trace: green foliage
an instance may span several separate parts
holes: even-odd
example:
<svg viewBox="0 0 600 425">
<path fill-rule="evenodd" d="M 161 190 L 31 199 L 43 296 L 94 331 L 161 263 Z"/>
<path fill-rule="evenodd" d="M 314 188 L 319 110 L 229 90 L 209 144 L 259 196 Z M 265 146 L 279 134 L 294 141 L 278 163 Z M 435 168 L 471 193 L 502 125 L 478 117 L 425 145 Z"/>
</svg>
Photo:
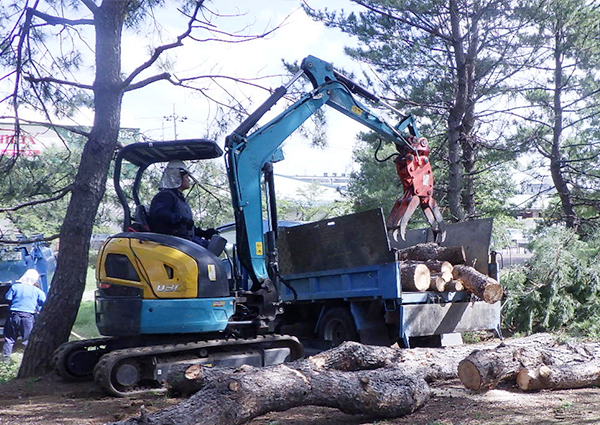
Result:
<svg viewBox="0 0 600 425">
<path fill-rule="evenodd" d="M 387 213 L 391 210 L 396 199 L 402 195 L 402 187 L 398 178 L 393 160 L 390 156 L 396 153 L 393 144 L 382 142 L 373 134 L 362 134 L 354 150 L 354 159 L 360 167 L 358 171 L 352 173 L 348 191 L 354 205 L 354 210 L 358 212 L 380 207 Z M 384 162 L 378 162 L 387 158 L 391 159 Z M 378 149 L 380 142 L 384 144 Z"/>
<path fill-rule="evenodd" d="M 527 142 L 523 149 L 529 153 L 534 146 L 538 154 L 546 159 L 546 166 L 550 166 L 554 184 L 562 195 L 548 215 L 554 221 L 565 221 L 574 228 L 579 220 L 598 220 L 599 184 L 599 155 L 598 130 L 600 79 L 600 44 L 597 38 L 588 35 L 599 31 L 600 13 L 597 1 L 575 0 L 560 1 L 535 1 L 522 8 L 521 12 L 530 16 L 529 32 L 521 40 L 523 49 L 537 52 L 536 61 L 529 69 L 536 73 L 535 82 L 521 91 L 523 112 L 517 113 L 518 138 Z"/>
<path fill-rule="evenodd" d="M 397 198 L 402 197 L 403 191 L 393 160 L 396 152 L 393 144 L 380 141 L 374 134 L 361 134 L 360 140 L 356 145 L 354 152 L 354 160 L 359 166 L 359 170 L 352 173 L 348 191 L 355 211 L 361 211 L 382 207 L 385 215 L 390 212 Z M 509 221 L 508 200 L 514 193 L 514 186 L 511 181 L 507 165 L 503 164 L 483 170 L 475 177 L 475 197 L 480 216 L 499 218 L 499 223 Z M 432 159 L 432 165 L 434 176 L 434 197 L 439 204 L 443 205 L 444 190 L 443 183 L 446 177 L 446 170 L 441 161 Z M 410 228 L 421 227 L 428 225 L 418 210 L 409 224 Z M 498 158 L 490 154 L 485 164 L 499 162 Z M 388 161 L 380 162 L 388 157 Z"/>
<path fill-rule="evenodd" d="M 510 270 L 501 277 L 508 297 L 504 313 L 505 326 L 513 331 L 532 332 L 549 331 L 563 329 L 586 336 L 599 336 L 597 323 L 600 319 L 600 240 L 597 233 L 585 241 L 572 230 L 561 227 L 545 228 L 537 237 L 530 248 L 534 254 L 530 261 L 524 266 Z"/>
<path fill-rule="evenodd" d="M 4 383 L 16 378 L 20 366 L 22 355 L 21 353 L 17 353 L 13 352 L 11 356 L 11 362 L 4 362 L 0 361 L 0 384 Z"/>
<path fill-rule="evenodd" d="M 85 138 L 74 132 L 59 128 L 45 128 L 45 132 L 56 132 L 56 137 L 62 139 L 63 145 L 49 146 L 38 155 L 32 156 L 21 155 L 15 158 L 7 156 L 0 156 L 0 197 L 3 207 L 15 206 L 34 201 L 42 201 L 53 198 L 74 181 L 85 141 Z M 69 195 L 61 198 L 4 213 L 12 225 L 12 231 L 1 229 L 3 234 L 16 233 L 27 235 L 42 233 L 48 236 L 58 233 L 66 212 L 69 200 Z M 102 233 L 107 232 L 116 215 L 118 202 L 112 186 L 112 179 L 108 178 L 108 188 L 95 220 L 95 230 Z M 122 130 L 118 139 L 125 144 L 139 139 L 139 135 L 136 131 Z"/>
<path fill-rule="evenodd" d="M 491 242 L 490 245 L 490 250 L 497 251 L 509 247 L 512 243 L 508 229 L 513 229 L 520 228 L 520 225 L 514 217 L 506 215 L 496 215 L 494 218 Z"/>
<path fill-rule="evenodd" d="M 521 45 L 513 42 L 527 18 L 514 12 L 518 2 L 499 3 L 494 1 L 470 2 L 457 0 L 454 7 L 443 0 L 411 1 L 370 0 L 360 3 L 367 6 L 358 14 L 326 10 L 318 11 L 304 7 L 310 16 L 355 37 L 358 46 L 345 48 L 346 53 L 354 59 L 365 63 L 379 75 L 375 80 L 364 76 L 375 89 L 393 96 L 394 106 L 423 119 L 420 134 L 427 136 L 430 142 L 436 192 L 435 198 L 441 206 L 449 206 L 456 219 L 462 219 L 460 209 L 464 208 L 469 218 L 505 213 L 506 200 L 510 195 L 510 175 L 505 164 L 515 158 L 514 149 L 506 149 L 508 140 L 499 120 L 501 114 L 493 113 L 500 103 L 496 100 L 507 93 L 513 81 L 509 78 L 526 60 L 527 55 L 516 54 Z M 361 167 L 349 189 L 357 210 L 381 206 L 388 212 L 403 189 L 397 184 L 393 185 L 393 163 L 382 165 L 372 162 L 373 141 L 367 140 L 371 147 L 360 146 L 356 156 Z M 463 207 L 457 205 L 459 193 Z"/>
<path fill-rule="evenodd" d="M 294 199 L 279 198 L 277 203 L 278 217 L 281 220 L 303 221 L 306 222 L 315 221 L 327 218 L 335 217 L 351 213 L 351 206 L 349 202 L 336 200 L 332 201 L 324 201 L 318 199 L 322 194 L 322 187 L 317 183 L 313 183 L 304 190 L 300 189 Z"/>
</svg>

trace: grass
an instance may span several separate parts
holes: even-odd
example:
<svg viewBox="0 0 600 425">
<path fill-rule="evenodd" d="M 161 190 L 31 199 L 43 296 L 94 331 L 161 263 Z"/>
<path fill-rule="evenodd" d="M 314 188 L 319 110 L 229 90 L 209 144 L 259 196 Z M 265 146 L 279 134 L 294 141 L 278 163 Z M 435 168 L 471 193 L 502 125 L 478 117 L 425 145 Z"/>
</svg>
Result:
<svg viewBox="0 0 600 425">
<path fill-rule="evenodd" d="M 95 311 L 93 299 L 88 301 L 82 301 L 80 305 L 77 317 L 71 333 L 71 340 L 78 339 L 83 339 L 96 338 L 100 336 L 97 330 L 95 322 Z"/>
<path fill-rule="evenodd" d="M 16 378 L 22 359 L 23 353 L 15 351 L 11 356 L 11 362 L 0 362 L 0 384 L 4 383 Z"/>
</svg>

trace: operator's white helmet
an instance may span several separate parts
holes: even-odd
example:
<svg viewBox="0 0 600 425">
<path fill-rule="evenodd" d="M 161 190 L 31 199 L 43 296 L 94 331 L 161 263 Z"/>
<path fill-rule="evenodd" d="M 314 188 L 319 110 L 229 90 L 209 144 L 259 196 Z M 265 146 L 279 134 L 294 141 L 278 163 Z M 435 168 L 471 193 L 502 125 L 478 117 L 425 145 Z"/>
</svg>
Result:
<svg viewBox="0 0 600 425">
<path fill-rule="evenodd" d="M 39 272 L 35 269 L 28 269 L 20 278 L 16 280 L 16 282 L 25 284 L 29 285 L 33 285 L 38 282 L 40 276 Z"/>
<path fill-rule="evenodd" d="M 160 184 L 160 189 L 176 189 L 180 187 L 182 183 L 182 173 L 188 173 L 191 177 L 191 173 L 184 162 L 180 160 L 173 160 L 169 161 L 163 173 Z"/>
</svg>

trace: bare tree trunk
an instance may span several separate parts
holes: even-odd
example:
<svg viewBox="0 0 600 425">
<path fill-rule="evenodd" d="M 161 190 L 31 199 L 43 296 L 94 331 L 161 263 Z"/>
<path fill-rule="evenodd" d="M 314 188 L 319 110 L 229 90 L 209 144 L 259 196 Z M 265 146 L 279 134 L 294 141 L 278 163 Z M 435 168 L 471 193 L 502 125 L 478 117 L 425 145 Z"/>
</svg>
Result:
<svg viewBox="0 0 600 425">
<path fill-rule="evenodd" d="M 94 12 L 96 39 L 96 76 L 94 84 L 95 115 L 93 127 L 83 151 L 66 216 L 61 229 L 57 267 L 47 301 L 39 317 L 25 353 L 19 373 L 20 378 L 38 376 L 52 369 L 52 353 L 62 343 L 67 341 L 78 310 L 85 287 L 90 239 L 94 220 L 100 202 L 104 194 L 108 171 L 119 133 L 121 104 L 123 93 L 121 74 L 121 33 L 128 2 L 105 0 Z"/>
<path fill-rule="evenodd" d="M 467 219 L 472 219 L 476 217 L 476 210 L 474 180 L 474 175 L 476 159 L 476 144 L 472 132 L 475 125 L 475 69 L 478 50 L 480 46 L 479 37 L 479 21 L 482 14 L 480 0 L 473 1 L 471 17 L 471 26 L 468 32 L 470 37 L 465 66 L 466 69 L 465 76 L 467 87 L 467 98 L 465 111 L 462 120 L 462 130 L 460 138 L 462 151 L 462 162 L 464 170 L 463 179 L 462 205 Z"/>
<path fill-rule="evenodd" d="M 448 188 L 448 204 L 451 215 L 457 221 L 464 221 L 465 215 L 461 203 L 462 177 L 460 144 L 462 120 L 466 109 L 468 89 L 466 61 L 464 46 L 464 39 L 461 32 L 460 21 L 460 14 L 456 0 L 450 0 L 449 4 L 450 10 L 451 27 L 452 41 L 456 71 L 457 85 L 456 92 L 454 96 L 454 102 L 449 112 L 448 123 L 448 157 L 449 165 Z"/>
<path fill-rule="evenodd" d="M 422 261 L 435 260 L 443 262 L 447 262 L 451 265 L 458 264 L 464 264 L 466 261 L 466 254 L 462 246 L 456 246 L 450 247 L 440 246 L 432 242 L 430 243 L 423 243 L 402 249 L 397 251 L 397 257 L 400 261 L 409 260 Z M 436 265 L 432 263 L 432 266 L 435 271 L 443 271 L 441 268 L 438 270 Z M 429 267 L 429 264 L 425 263 L 428 267 Z"/>
<path fill-rule="evenodd" d="M 563 54 L 562 41 L 563 33 L 562 35 L 563 24 L 559 19 L 555 36 L 555 48 L 554 55 L 555 63 L 554 76 L 555 80 L 554 95 L 554 115 L 553 138 L 550 159 L 550 166 L 553 182 L 560 198 L 561 204 L 567 227 L 571 228 L 575 228 L 577 224 L 577 217 L 574 208 L 570 191 L 562 171 L 561 150 L 561 144 L 563 125 L 562 90 L 563 84 L 563 69 L 562 58 Z"/>
<path fill-rule="evenodd" d="M 400 270 L 402 289 L 406 291 L 425 291 L 429 289 L 430 285 L 430 272 L 425 264 L 408 260 L 410 261 L 402 261 L 398 262 Z"/>
<path fill-rule="evenodd" d="M 453 268 L 453 275 L 454 279 L 460 280 L 464 288 L 486 302 L 492 304 L 498 301 L 502 298 L 504 292 L 502 286 L 494 279 L 481 273 L 472 267 L 463 265 L 458 265 Z"/>
</svg>

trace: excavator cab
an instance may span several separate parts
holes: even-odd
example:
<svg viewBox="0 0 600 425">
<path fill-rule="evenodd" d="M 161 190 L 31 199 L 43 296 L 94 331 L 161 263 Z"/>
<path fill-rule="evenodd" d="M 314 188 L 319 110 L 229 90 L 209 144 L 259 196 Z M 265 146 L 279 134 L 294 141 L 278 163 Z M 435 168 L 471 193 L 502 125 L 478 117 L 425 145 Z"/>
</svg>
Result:
<svg viewBox="0 0 600 425">
<path fill-rule="evenodd" d="M 222 150 L 215 142 L 204 139 L 165 142 L 151 142 L 131 144 L 122 148 L 116 157 L 114 179 L 115 189 L 124 211 L 123 232 L 109 238 L 99 251 L 97 273 L 98 289 L 96 293 L 96 323 L 101 334 L 109 336 L 128 336 L 144 334 L 205 332 L 222 331 L 233 313 L 233 299 L 230 295 L 228 278 L 216 253 L 191 241 L 174 236 L 155 233 L 150 230 L 146 208 L 140 200 L 139 190 L 144 172 L 150 165 L 175 159 L 192 161 L 216 158 L 222 155 Z M 124 160 L 137 167 L 134 180 L 129 189 L 135 206 L 133 216 L 122 184 L 123 166 Z M 180 311 L 186 311 L 186 316 L 181 321 Z"/>
</svg>

